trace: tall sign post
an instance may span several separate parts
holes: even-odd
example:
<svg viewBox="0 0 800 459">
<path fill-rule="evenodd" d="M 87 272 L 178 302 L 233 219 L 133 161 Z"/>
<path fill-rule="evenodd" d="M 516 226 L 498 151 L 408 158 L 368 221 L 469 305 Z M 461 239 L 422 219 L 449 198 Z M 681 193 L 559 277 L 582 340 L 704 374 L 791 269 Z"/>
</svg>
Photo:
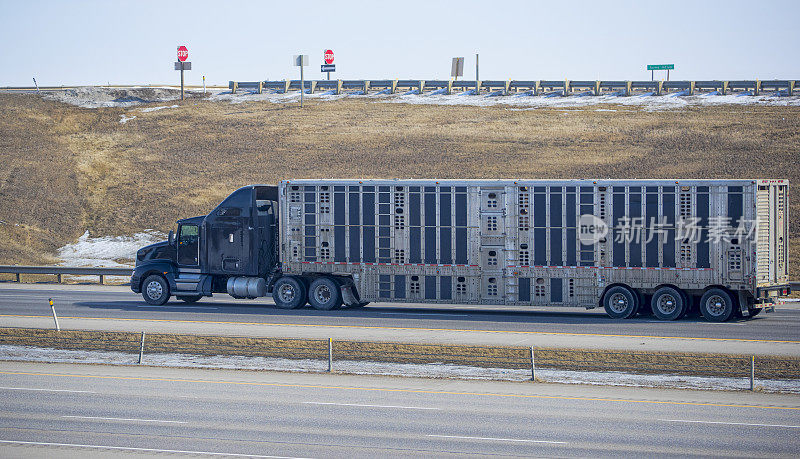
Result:
<svg viewBox="0 0 800 459">
<path fill-rule="evenodd" d="M 177 57 L 178 61 L 175 64 L 175 70 L 180 70 L 181 80 L 181 100 L 184 100 L 184 70 L 191 70 L 191 62 L 187 62 L 188 56 L 188 49 L 182 45 L 177 48 Z"/>
<path fill-rule="evenodd" d="M 304 78 L 303 67 L 308 65 L 308 55 L 293 55 L 293 64 L 300 67 L 300 107 L 303 108 L 303 101 L 305 89 L 304 84 Z"/>
<path fill-rule="evenodd" d="M 666 80 L 669 81 L 669 71 L 674 69 L 674 64 L 652 64 L 647 66 L 647 70 L 651 70 L 651 81 L 655 80 L 654 79 L 654 71 L 659 70 L 666 70 L 667 74 L 666 75 Z"/>
<path fill-rule="evenodd" d="M 458 77 L 463 75 L 464 57 L 452 57 L 451 73 L 451 77 L 454 77 L 456 81 Z"/>
<path fill-rule="evenodd" d="M 334 54 L 332 50 L 329 49 L 324 51 L 324 64 L 321 65 L 321 72 L 327 72 L 327 80 L 330 80 L 330 72 L 335 72 L 335 65 L 333 64 L 334 60 Z"/>
</svg>

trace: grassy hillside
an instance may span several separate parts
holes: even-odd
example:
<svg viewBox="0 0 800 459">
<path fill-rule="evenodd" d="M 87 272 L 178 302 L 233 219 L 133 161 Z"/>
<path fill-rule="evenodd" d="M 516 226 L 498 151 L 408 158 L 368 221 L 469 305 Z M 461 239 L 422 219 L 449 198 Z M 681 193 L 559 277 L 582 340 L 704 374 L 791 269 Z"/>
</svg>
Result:
<svg viewBox="0 0 800 459">
<path fill-rule="evenodd" d="M 168 230 L 178 218 L 206 213 L 234 188 L 251 183 L 273 183 L 283 178 L 568 178 L 591 177 L 628 178 L 737 178 L 782 177 L 800 184 L 800 107 L 725 106 L 649 112 L 633 107 L 607 107 L 618 111 L 596 111 L 596 107 L 523 110 L 499 107 L 438 106 L 383 103 L 362 99 L 308 102 L 306 107 L 259 102 L 236 104 L 194 99 L 181 103 L 179 107 L 147 112 L 134 108 L 87 109 L 45 100 L 33 94 L 0 94 L 0 259 L 0 263 L 49 263 L 57 247 L 73 241 L 88 228 L 94 236 L 130 234 L 148 228 Z M 800 225 L 796 217 L 792 222 L 792 277 L 800 277 Z M 792 193 L 792 215 L 798 215 L 800 200 Z M 119 123 L 121 114 L 137 117 L 124 124 Z"/>
</svg>

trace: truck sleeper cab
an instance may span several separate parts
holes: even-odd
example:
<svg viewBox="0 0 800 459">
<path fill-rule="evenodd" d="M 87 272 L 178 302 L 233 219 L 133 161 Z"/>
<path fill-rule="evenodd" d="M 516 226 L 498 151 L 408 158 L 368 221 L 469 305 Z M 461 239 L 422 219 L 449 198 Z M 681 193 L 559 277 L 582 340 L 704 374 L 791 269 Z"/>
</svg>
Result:
<svg viewBox="0 0 800 459">
<path fill-rule="evenodd" d="M 611 318 L 630 318 L 641 312 L 651 312 L 661 320 L 676 320 L 695 310 L 711 321 L 724 321 L 734 316 L 753 317 L 788 293 L 788 181 L 780 180 L 282 180 L 278 187 L 254 186 L 239 189 L 207 216 L 180 221 L 176 241 L 143 249 L 146 260 L 138 261 L 131 288 L 148 297 L 151 286 L 157 304 L 171 294 L 188 301 L 223 291 L 238 297 L 255 298 L 271 292 L 278 308 L 299 308 L 308 303 L 319 309 L 362 306 L 368 301 L 427 303 L 602 307 Z M 197 234 L 197 263 L 188 257 L 195 252 L 193 234 Z M 253 224 L 235 223 L 237 218 L 249 219 Z"/>
</svg>

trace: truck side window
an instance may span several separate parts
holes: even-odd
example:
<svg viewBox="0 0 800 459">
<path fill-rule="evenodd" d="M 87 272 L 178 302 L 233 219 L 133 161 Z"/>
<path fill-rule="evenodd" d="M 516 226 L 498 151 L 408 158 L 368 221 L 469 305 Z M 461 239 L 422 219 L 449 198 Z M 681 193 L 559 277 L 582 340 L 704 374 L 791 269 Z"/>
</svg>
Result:
<svg viewBox="0 0 800 459">
<path fill-rule="evenodd" d="M 177 255 L 179 265 L 198 265 L 199 249 L 199 229 L 197 225 L 185 224 L 179 228 Z"/>
<path fill-rule="evenodd" d="M 236 207 L 226 207 L 219 209 L 217 213 L 218 216 L 229 216 L 233 217 L 242 215 L 241 214 L 241 209 Z"/>
</svg>

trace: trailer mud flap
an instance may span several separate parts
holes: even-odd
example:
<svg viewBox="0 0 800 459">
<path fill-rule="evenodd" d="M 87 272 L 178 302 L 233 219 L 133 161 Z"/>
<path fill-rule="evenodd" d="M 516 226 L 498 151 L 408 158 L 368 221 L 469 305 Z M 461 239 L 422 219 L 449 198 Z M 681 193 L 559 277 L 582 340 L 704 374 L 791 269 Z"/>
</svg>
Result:
<svg viewBox="0 0 800 459">
<path fill-rule="evenodd" d="M 368 304 L 368 302 L 362 302 L 359 297 L 352 284 L 346 284 L 341 287 L 341 292 L 342 300 L 345 305 L 349 307 L 359 307 Z"/>
</svg>

